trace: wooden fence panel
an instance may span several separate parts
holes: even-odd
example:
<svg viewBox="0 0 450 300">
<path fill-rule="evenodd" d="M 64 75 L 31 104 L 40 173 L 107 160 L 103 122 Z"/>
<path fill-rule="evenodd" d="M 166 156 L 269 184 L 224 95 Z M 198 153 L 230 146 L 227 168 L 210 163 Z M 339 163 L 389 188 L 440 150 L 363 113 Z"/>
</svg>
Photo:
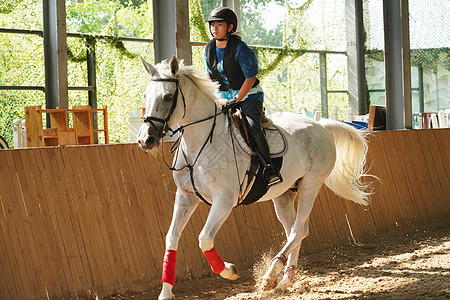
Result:
<svg viewBox="0 0 450 300">
<path fill-rule="evenodd" d="M 0 150 L 0 299 L 39 299 L 48 297 L 63 298 L 86 298 L 142 289 L 159 284 L 165 245 L 165 235 L 170 225 L 176 188 L 171 173 L 164 163 L 160 152 L 146 152 L 132 144 L 37 148 L 10 150 Z M 448 225 L 450 214 L 450 129 L 375 132 L 370 138 L 367 165 L 380 181 L 373 181 L 374 189 L 370 207 L 365 208 L 336 196 L 326 186 L 320 191 L 310 218 L 310 235 L 302 244 L 302 252 L 318 251 L 326 245 L 348 243 L 357 244 L 376 237 L 378 233 L 397 231 L 409 232 L 438 225 Z M 277 219 L 271 201 L 235 209 L 218 233 L 215 244 L 225 260 L 246 265 L 269 249 L 278 250 L 285 238 L 283 228 Z M 213 274 L 198 245 L 198 237 L 210 208 L 201 203 L 181 235 L 177 264 L 177 281 Z M 166 160 L 171 161 L 171 155 L 165 152 Z"/>
<path fill-rule="evenodd" d="M 1 222 L 2 226 L 2 239 L 7 255 L 4 261 L 0 262 L 5 273 L 4 276 L 8 285 L 0 289 L 8 292 L 11 299 L 24 299 L 31 296 L 30 280 L 28 280 L 23 263 L 22 252 L 18 239 L 24 235 L 24 225 L 21 219 L 22 217 L 19 207 L 22 200 L 20 184 L 19 184 L 13 157 L 12 152 L 8 151 L 1 151 L 2 157 L 0 166 L 2 174 L 2 179 L 0 182 L 2 186 L 0 190 L 2 202 L 3 213 Z"/>
</svg>

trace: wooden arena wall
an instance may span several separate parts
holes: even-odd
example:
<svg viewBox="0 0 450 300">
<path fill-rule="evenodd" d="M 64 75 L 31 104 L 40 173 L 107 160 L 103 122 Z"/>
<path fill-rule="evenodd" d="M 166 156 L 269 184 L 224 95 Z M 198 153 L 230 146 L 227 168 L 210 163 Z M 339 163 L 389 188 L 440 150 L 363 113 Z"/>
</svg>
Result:
<svg viewBox="0 0 450 300">
<path fill-rule="evenodd" d="M 166 233 L 170 224 L 175 188 L 170 172 L 162 161 L 160 153 L 146 153 L 133 144 L 118 144 L 114 145 L 35 148 L 12 150 L 0 150 L 0 299 L 31 299 L 94 298 L 159 285 Z M 371 205 L 367 209 L 340 198 L 324 187 L 320 193 L 313 210 L 310 225 L 310 236 L 303 242 L 303 252 L 317 251 L 331 244 L 358 243 L 375 238 L 378 234 L 395 231 L 412 231 L 449 224 L 450 208 L 450 129 L 376 132 L 371 136 L 367 164 L 380 181 L 375 181 Z M 249 266 L 265 251 L 278 250 L 284 238 L 283 230 L 276 218 L 271 201 L 235 209 L 216 237 L 216 247 L 226 261 L 236 262 L 238 266 Z M 198 237 L 209 208 L 202 203 L 188 224 L 182 236 L 178 253 L 177 280 L 185 280 L 210 275 L 211 271 L 198 246 Z"/>
</svg>

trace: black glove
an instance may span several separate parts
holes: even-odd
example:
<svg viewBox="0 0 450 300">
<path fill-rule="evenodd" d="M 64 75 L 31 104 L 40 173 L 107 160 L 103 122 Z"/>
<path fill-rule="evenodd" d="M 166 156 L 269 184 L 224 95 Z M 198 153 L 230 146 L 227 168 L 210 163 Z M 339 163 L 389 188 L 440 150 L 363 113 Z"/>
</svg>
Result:
<svg viewBox="0 0 450 300">
<path fill-rule="evenodd" d="M 239 101 L 235 100 L 237 99 L 235 98 L 222 105 L 222 112 L 225 112 L 238 106 L 239 106 Z"/>
</svg>

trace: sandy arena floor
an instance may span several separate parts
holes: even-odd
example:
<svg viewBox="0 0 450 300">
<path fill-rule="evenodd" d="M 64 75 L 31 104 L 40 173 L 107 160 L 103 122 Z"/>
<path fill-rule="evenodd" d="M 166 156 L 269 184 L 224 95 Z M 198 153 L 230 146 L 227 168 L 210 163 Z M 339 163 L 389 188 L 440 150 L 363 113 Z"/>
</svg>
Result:
<svg viewBox="0 0 450 300">
<path fill-rule="evenodd" d="M 241 277 L 235 282 L 228 281 L 216 276 L 195 281 L 177 282 L 173 290 L 177 299 L 221 299 L 231 300 L 254 299 L 270 300 L 317 299 L 427 299 L 431 300 L 444 299 L 450 299 L 450 225 L 432 230 L 380 238 L 375 241 L 358 246 L 343 246 L 327 249 L 319 253 L 304 255 L 300 255 L 300 263 L 299 280 L 287 291 L 276 290 L 268 292 L 263 292 L 258 289 L 263 275 L 271 259 L 271 255 L 265 254 L 254 266 L 247 269 L 239 268 Z M 156 299 L 161 289 L 157 288 L 147 291 L 105 298 L 109 300 L 116 299 Z"/>
</svg>

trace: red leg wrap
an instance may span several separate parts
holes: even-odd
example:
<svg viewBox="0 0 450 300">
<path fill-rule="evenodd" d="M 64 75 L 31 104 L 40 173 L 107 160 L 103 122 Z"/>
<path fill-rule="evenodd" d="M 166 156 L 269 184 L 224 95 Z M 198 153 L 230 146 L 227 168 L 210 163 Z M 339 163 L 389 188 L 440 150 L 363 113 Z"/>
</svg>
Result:
<svg viewBox="0 0 450 300">
<path fill-rule="evenodd" d="M 225 269 L 225 265 L 223 260 L 221 257 L 213 247 L 211 250 L 203 252 L 213 271 L 214 272 L 218 274 L 219 274 Z"/>
<path fill-rule="evenodd" d="M 166 252 L 164 258 L 163 269 L 162 280 L 160 281 L 165 282 L 170 284 L 173 286 L 175 282 L 175 269 L 176 263 L 177 251 L 175 250 L 166 250 Z"/>
</svg>

